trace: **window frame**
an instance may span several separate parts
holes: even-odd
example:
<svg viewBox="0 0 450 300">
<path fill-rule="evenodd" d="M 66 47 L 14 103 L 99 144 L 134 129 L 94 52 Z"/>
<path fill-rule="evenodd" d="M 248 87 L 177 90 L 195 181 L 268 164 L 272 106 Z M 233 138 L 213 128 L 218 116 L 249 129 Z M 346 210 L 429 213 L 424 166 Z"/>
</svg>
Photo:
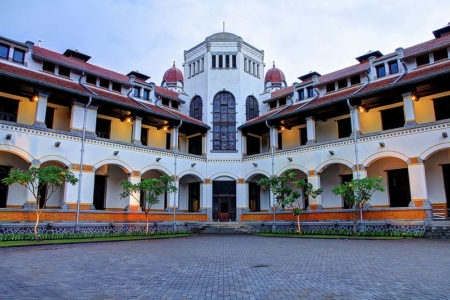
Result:
<svg viewBox="0 0 450 300">
<path fill-rule="evenodd" d="M 4 59 L 8 60 L 10 55 L 10 49 L 11 49 L 10 45 L 6 44 L 0 43 L 0 47 L 2 47 L 6 48 L 6 57 L 4 57 L 0 56 L 1 59 Z"/>
<path fill-rule="evenodd" d="M 56 65 L 54 63 L 46 61 L 43 61 L 42 68 L 43 71 L 46 72 L 53 74 L 55 74 L 56 70 Z"/>
<path fill-rule="evenodd" d="M 191 100 L 190 107 L 189 116 L 195 119 L 202 121 L 202 99 L 200 96 L 196 96 Z"/>
<path fill-rule="evenodd" d="M 400 69 L 399 71 L 399 65 L 397 60 L 391 60 L 393 61 L 389 61 L 388 64 L 389 74 L 395 74 L 399 73 Z M 392 72 L 392 66 L 395 65 L 396 65 L 397 70 L 395 71 L 397 72 Z"/>
<path fill-rule="evenodd" d="M 353 86 L 359 84 L 361 84 L 361 78 L 360 74 L 352 76 L 350 78 L 350 85 Z M 357 81 L 359 82 L 354 82 L 357 77 Z"/>
<path fill-rule="evenodd" d="M 427 53 L 415 57 L 416 62 L 416 66 L 419 67 L 423 66 L 431 64 L 430 63 L 430 57 L 429 53 Z M 422 61 L 420 60 L 425 59 Z"/>
<path fill-rule="evenodd" d="M 14 50 L 12 57 L 12 61 L 17 63 L 24 64 L 25 56 L 26 51 L 15 47 Z M 16 53 L 21 53 L 22 55 L 21 61 L 16 60 L 15 57 L 16 57 Z"/>
<path fill-rule="evenodd" d="M 259 105 L 257 100 L 254 96 L 250 95 L 251 96 L 247 96 L 246 101 L 246 121 L 248 121 L 257 117 L 259 117 Z"/>
<path fill-rule="evenodd" d="M 236 104 L 235 97 L 230 92 L 224 91 L 218 93 L 214 96 L 213 103 L 213 151 L 236 151 Z"/>
<path fill-rule="evenodd" d="M 58 68 L 58 75 L 63 77 L 70 78 L 71 70 L 70 68 L 65 66 L 59 65 Z M 61 74 L 61 70 L 67 70 L 68 72 L 67 76 L 66 74 Z"/>
<path fill-rule="evenodd" d="M 433 57 L 435 62 L 438 62 L 443 60 L 448 59 L 448 50 L 447 48 L 444 48 L 440 49 L 433 51 Z M 442 52 L 441 51 L 443 52 L 441 53 L 446 53 L 445 57 L 444 57 L 437 59 L 436 58 L 436 53 Z"/>
<path fill-rule="evenodd" d="M 377 76 L 377 78 L 382 78 L 387 76 L 386 67 L 384 63 L 381 64 L 377 65 L 376 64 L 375 68 Z M 384 73 L 382 74 L 381 75 L 381 71 L 382 69 Z"/>
</svg>

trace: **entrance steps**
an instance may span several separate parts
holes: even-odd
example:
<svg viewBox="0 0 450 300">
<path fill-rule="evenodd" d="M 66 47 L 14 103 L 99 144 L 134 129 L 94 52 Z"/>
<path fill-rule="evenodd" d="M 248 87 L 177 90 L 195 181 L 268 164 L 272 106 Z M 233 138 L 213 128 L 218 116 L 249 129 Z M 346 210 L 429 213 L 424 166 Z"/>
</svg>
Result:
<svg viewBox="0 0 450 300">
<path fill-rule="evenodd" d="M 245 234 L 250 233 L 250 229 L 249 228 L 246 224 L 237 222 L 208 222 L 204 224 L 203 224 L 199 232 L 203 234 Z"/>
<path fill-rule="evenodd" d="M 429 225 L 426 228 L 426 230 L 424 234 L 424 237 L 436 239 L 450 239 L 450 221 L 446 221 L 442 220 L 444 221 L 434 221 Z"/>
</svg>

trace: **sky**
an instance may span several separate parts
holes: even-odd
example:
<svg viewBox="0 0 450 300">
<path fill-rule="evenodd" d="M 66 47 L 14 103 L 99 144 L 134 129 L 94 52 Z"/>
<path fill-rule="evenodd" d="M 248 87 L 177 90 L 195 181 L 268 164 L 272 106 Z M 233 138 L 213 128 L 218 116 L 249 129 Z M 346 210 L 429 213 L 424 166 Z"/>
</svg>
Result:
<svg viewBox="0 0 450 300">
<path fill-rule="evenodd" d="M 386 55 L 399 47 L 407 47 L 433 38 L 432 31 L 444 26 L 449 22 L 450 0 L 382 0 L 360 1 L 343 0 L 327 1 L 280 0 L 276 1 L 254 0 L 227 1 L 207 0 L 142 0 L 136 1 L 114 0 L 58 0 L 0 0 L 2 8 L 0 12 L 0 36 L 24 42 L 28 40 L 36 43 L 41 39 L 43 47 L 62 53 L 67 49 L 77 49 L 81 52 L 92 56 L 91 63 L 125 74 L 133 70 L 149 75 L 155 84 L 160 84 L 164 73 L 175 60 L 180 69 L 183 62 L 183 52 L 204 41 L 207 36 L 222 31 L 225 21 L 225 31 L 236 34 L 252 45 L 265 51 L 265 72 L 271 67 L 273 60 L 284 73 L 288 84 L 298 81 L 297 77 L 312 71 L 324 74 L 358 63 L 354 58 L 372 50 L 379 50 Z"/>
</svg>

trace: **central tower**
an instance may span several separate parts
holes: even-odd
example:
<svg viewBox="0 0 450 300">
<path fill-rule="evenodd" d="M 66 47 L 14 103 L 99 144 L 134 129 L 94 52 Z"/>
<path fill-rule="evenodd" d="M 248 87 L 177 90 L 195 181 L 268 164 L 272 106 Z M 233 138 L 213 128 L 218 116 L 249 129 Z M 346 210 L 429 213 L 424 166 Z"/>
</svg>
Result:
<svg viewBox="0 0 450 300">
<path fill-rule="evenodd" d="M 190 97 L 188 104 L 190 116 L 200 119 L 211 127 L 206 140 L 206 146 L 207 156 L 211 158 L 242 158 L 242 138 L 237 128 L 247 121 L 246 108 L 247 98 L 258 100 L 259 96 L 264 91 L 264 51 L 258 49 L 247 43 L 240 37 L 231 33 L 221 32 L 207 37 L 205 41 L 184 52 L 185 93 Z"/>
</svg>

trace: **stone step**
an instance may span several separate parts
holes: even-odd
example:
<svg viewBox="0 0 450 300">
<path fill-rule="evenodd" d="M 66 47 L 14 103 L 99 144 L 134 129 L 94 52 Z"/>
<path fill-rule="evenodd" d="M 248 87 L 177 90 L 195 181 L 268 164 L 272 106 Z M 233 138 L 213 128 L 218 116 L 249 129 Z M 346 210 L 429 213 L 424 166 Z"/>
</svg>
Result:
<svg viewBox="0 0 450 300">
<path fill-rule="evenodd" d="M 208 224 L 204 224 L 200 230 L 200 233 L 209 234 L 244 234 L 249 233 L 249 229 L 245 224 L 241 223 L 206 223 Z"/>
</svg>

